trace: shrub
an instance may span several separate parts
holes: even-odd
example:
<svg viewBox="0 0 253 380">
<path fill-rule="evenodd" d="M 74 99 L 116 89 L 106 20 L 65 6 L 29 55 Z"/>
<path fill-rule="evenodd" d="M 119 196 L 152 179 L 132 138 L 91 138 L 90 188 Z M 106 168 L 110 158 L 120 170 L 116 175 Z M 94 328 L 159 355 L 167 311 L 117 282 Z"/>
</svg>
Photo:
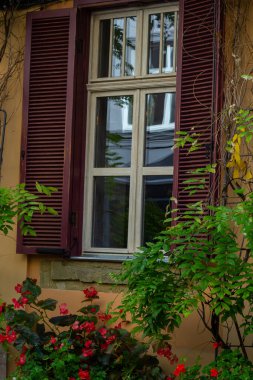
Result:
<svg viewBox="0 0 253 380">
<path fill-rule="evenodd" d="M 101 312 L 99 305 L 93 303 L 98 298 L 97 291 L 92 287 L 84 290 L 85 299 L 83 300 L 84 304 L 76 314 L 69 313 L 66 303 L 59 305 L 60 315 L 52 317 L 48 316 L 48 312 L 56 310 L 57 301 L 51 298 L 40 300 L 41 288 L 36 284 L 36 280 L 27 278 L 22 284 L 18 284 L 15 288 L 19 295 L 19 299 L 13 298 L 11 304 L 0 306 L 0 312 L 7 326 L 1 331 L 0 342 L 7 347 L 11 345 L 15 347 L 19 354 L 16 363 L 17 367 L 12 376 L 19 380 L 65 380 L 84 379 L 88 380 L 119 379 L 134 379 L 138 380 L 153 379 L 167 379 L 160 367 L 158 359 L 153 355 L 148 354 L 149 345 L 140 342 L 133 338 L 129 332 L 122 328 L 120 324 L 112 327 L 112 319 L 110 314 Z M 176 359 L 171 352 L 170 346 L 160 349 L 159 354 L 167 357 L 172 362 Z"/>
</svg>

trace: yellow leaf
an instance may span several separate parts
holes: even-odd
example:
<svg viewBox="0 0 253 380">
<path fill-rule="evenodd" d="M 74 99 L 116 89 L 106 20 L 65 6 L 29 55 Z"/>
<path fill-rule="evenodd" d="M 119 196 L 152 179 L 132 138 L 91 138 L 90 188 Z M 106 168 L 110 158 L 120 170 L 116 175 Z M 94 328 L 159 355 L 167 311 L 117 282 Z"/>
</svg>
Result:
<svg viewBox="0 0 253 380">
<path fill-rule="evenodd" d="M 235 167 L 236 164 L 234 160 L 232 159 L 227 163 L 226 167 L 231 168 Z"/>
<path fill-rule="evenodd" d="M 248 169 L 244 177 L 245 180 L 251 180 L 253 177 L 252 173 L 251 173 L 250 169 Z"/>
<path fill-rule="evenodd" d="M 235 167 L 233 174 L 233 179 L 239 178 L 240 174 L 238 169 L 236 168 Z"/>
<path fill-rule="evenodd" d="M 235 134 L 232 139 L 233 143 L 234 142 L 237 140 L 238 136 L 238 134 Z"/>
</svg>

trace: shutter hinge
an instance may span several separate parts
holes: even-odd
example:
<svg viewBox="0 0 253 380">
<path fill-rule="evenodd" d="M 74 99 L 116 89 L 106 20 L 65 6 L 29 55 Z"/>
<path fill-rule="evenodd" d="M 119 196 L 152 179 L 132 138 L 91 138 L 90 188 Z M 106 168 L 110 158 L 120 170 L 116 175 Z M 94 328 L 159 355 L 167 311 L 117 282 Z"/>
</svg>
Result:
<svg viewBox="0 0 253 380">
<path fill-rule="evenodd" d="M 76 218 L 77 220 L 76 216 L 76 212 L 71 212 L 70 217 L 70 223 L 72 226 L 76 226 Z"/>
<path fill-rule="evenodd" d="M 82 54 L 83 52 L 83 39 L 79 38 L 80 39 L 76 39 L 76 51 L 78 54 Z"/>
</svg>

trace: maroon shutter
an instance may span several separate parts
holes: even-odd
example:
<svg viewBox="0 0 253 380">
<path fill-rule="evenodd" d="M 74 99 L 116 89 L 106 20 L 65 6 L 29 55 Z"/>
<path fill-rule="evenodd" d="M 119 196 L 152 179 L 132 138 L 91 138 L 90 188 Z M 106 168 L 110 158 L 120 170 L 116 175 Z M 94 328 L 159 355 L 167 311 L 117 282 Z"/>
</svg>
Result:
<svg viewBox="0 0 253 380">
<path fill-rule="evenodd" d="M 203 146 L 198 150 L 189 154 L 187 148 L 176 149 L 175 157 L 174 194 L 178 201 L 177 207 L 180 213 L 185 210 L 187 204 L 202 201 L 209 203 L 211 198 L 214 194 L 214 183 L 213 176 L 208 174 L 204 175 L 205 181 L 205 188 L 192 195 L 184 189 L 187 185 L 182 182 L 194 176 L 189 171 L 205 166 L 213 162 L 215 156 L 214 152 L 215 130 L 216 123 L 215 116 L 217 112 L 218 68 L 219 61 L 218 50 L 219 46 L 217 41 L 220 36 L 218 32 L 220 20 L 220 8 L 218 0 L 180 0 L 180 19 L 178 49 L 177 105 L 177 130 L 185 131 L 189 133 L 195 132 L 201 135 L 199 139 Z"/>
<path fill-rule="evenodd" d="M 21 156 L 21 182 L 25 182 L 28 190 L 35 192 L 35 180 L 44 185 L 57 187 L 58 191 L 51 198 L 41 197 L 40 199 L 58 211 L 58 216 L 44 215 L 36 215 L 32 224 L 37 233 L 37 237 L 25 236 L 18 236 L 18 245 L 17 249 L 19 253 L 35 253 L 47 248 L 52 251 L 59 249 L 67 250 L 69 246 L 69 210 L 71 167 L 71 157 L 73 113 L 73 101 L 76 17 L 76 11 L 72 9 L 64 9 L 55 11 L 36 12 L 28 14 L 27 23 L 23 109 L 23 126 Z"/>
</svg>

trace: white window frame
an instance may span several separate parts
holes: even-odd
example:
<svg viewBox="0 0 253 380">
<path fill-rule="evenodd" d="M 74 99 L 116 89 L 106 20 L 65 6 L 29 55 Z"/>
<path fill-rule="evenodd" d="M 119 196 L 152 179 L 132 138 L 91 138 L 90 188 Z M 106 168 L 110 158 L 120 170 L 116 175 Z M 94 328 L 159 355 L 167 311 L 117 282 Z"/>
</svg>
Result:
<svg viewBox="0 0 253 380">
<path fill-rule="evenodd" d="M 139 165 L 143 161 L 144 151 L 144 122 L 145 98 L 147 94 L 176 92 L 176 72 L 152 74 L 147 74 L 148 60 L 148 18 L 150 14 L 165 12 L 178 12 L 178 6 L 175 2 L 171 5 L 157 5 L 143 8 L 121 9 L 105 12 L 94 12 L 91 21 L 91 31 L 89 81 L 87 85 L 88 94 L 87 131 L 86 142 L 84 208 L 83 249 L 83 254 L 110 254 L 127 255 L 133 253 L 141 243 L 143 179 L 147 175 L 173 175 L 173 166 L 159 167 L 147 167 Z M 94 168 L 94 162 L 95 150 L 96 98 L 118 95 L 133 95 L 134 99 L 133 106 L 133 124 L 132 139 L 131 168 Z M 100 176 L 130 176 L 129 208 L 128 225 L 128 249 L 91 247 L 92 229 L 93 197 L 93 181 L 95 175 Z M 97 44 L 99 40 L 99 22 L 104 19 L 125 17 L 136 16 L 138 20 L 136 41 L 143 44 L 135 49 L 137 53 L 141 51 L 141 55 L 136 53 L 135 76 L 97 78 L 98 60 L 98 50 Z M 177 17 L 175 17 L 175 30 L 177 26 Z M 176 53 L 174 51 L 174 60 Z"/>
</svg>

